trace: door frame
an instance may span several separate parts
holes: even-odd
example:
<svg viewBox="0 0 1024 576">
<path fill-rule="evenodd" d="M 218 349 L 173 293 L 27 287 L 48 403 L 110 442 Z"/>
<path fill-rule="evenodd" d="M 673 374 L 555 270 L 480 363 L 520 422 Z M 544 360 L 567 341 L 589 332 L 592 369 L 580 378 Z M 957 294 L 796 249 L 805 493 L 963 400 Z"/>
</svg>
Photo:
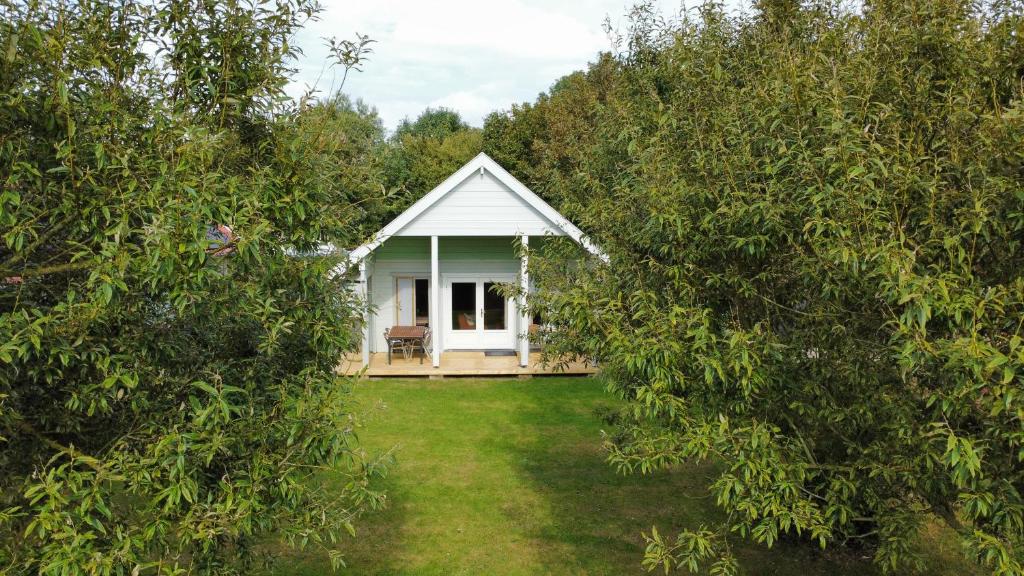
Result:
<svg viewBox="0 0 1024 576">
<path fill-rule="evenodd" d="M 455 273 L 453 274 L 441 274 L 441 294 L 443 299 L 440 308 L 442 339 L 444 350 L 469 350 L 516 349 L 516 318 L 517 307 L 515 298 L 506 298 L 506 321 L 504 330 L 485 330 L 479 311 L 482 302 L 477 302 L 476 329 L 472 331 L 454 330 L 451 325 L 451 282 L 473 282 L 479 286 L 486 282 L 503 283 L 515 283 L 517 276 L 513 273 Z"/>
<path fill-rule="evenodd" d="M 411 315 L 415 324 L 416 279 L 416 275 L 397 274 L 393 276 L 394 287 L 393 285 L 394 295 L 394 310 L 393 325 L 400 325 L 401 321 L 401 314 L 402 304 L 400 284 L 402 280 L 407 280 L 411 281 L 412 308 Z"/>
<path fill-rule="evenodd" d="M 399 325 L 399 309 L 400 305 L 399 290 L 399 281 L 402 279 L 408 279 L 412 280 L 412 291 L 413 321 L 415 324 L 416 284 L 417 280 L 426 280 L 428 297 L 427 322 L 431 329 L 434 330 L 434 320 L 431 316 L 431 310 L 429 305 L 431 285 L 431 277 L 429 272 L 416 271 L 414 272 L 391 272 L 392 296 L 393 300 L 391 326 Z"/>
</svg>

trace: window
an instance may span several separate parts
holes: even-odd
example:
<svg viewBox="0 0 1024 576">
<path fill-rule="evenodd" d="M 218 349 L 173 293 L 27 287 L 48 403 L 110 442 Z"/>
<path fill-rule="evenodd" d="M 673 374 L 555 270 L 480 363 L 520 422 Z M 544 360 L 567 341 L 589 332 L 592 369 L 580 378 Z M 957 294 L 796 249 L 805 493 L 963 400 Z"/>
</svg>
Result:
<svg viewBox="0 0 1024 576">
<path fill-rule="evenodd" d="M 451 286 L 452 330 L 475 330 L 476 326 L 476 282 L 453 282 Z"/>
<path fill-rule="evenodd" d="M 506 327 L 506 311 L 507 313 L 506 299 L 497 290 L 499 284 L 492 282 L 484 282 L 483 286 L 484 290 L 484 329 L 489 330 L 504 330 Z"/>
<path fill-rule="evenodd" d="M 414 306 L 415 310 L 415 323 L 419 326 L 429 326 L 429 281 L 425 278 L 419 278 L 415 280 L 415 302 Z"/>
</svg>

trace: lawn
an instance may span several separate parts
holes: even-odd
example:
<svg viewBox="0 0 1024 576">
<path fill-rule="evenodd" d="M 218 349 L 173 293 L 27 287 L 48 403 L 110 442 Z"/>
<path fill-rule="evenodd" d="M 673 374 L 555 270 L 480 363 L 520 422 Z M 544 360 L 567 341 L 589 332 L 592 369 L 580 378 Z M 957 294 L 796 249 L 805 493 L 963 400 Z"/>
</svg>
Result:
<svg viewBox="0 0 1024 576">
<path fill-rule="evenodd" d="M 642 574 L 643 533 L 656 524 L 664 534 L 713 521 L 720 516 L 705 488 L 711 469 L 692 466 L 644 477 L 618 475 L 603 459 L 598 410 L 615 404 L 598 381 L 585 378 L 539 378 L 531 380 L 399 380 L 359 382 L 356 394 L 366 415 L 361 442 L 372 452 L 395 448 L 397 462 L 384 484 L 390 501 L 388 508 L 363 518 L 356 540 L 342 543 L 349 575 L 613 575 Z M 874 574 L 866 559 L 852 552 L 823 554 L 810 546 L 780 544 L 771 550 L 737 540 L 738 555 L 746 575 Z M 931 534 L 923 545 L 930 553 L 928 574 L 965 574 L 965 569 L 948 537 Z M 324 574 L 330 571 L 325 553 L 288 551 L 275 567 L 276 574 Z"/>
</svg>

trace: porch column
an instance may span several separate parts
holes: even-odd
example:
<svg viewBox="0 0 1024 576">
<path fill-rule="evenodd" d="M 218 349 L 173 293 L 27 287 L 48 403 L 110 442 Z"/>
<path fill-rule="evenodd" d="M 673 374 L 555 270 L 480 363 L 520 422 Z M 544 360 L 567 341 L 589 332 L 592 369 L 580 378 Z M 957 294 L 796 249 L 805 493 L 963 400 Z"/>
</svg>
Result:
<svg viewBox="0 0 1024 576">
<path fill-rule="evenodd" d="M 370 360 L 370 294 L 368 288 L 368 280 L 366 260 L 365 258 L 359 261 L 359 279 L 360 293 L 363 300 L 363 304 L 362 344 L 361 348 L 362 356 L 362 367 L 368 367 Z"/>
<path fill-rule="evenodd" d="M 520 355 L 520 367 L 527 367 L 529 364 L 529 350 L 530 346 L 529 337 L 529 329 L 531 320 L 527 312 L 527 301 L 526 297 L 529 287 L 528 264 L 528 249 L 529 235 L 521 235 L 521 242 L 523 253 L 521 259 L 520 290 L 519 302 L 520 322 L 520 333 L 519 337 Z"/>
<path fill-rule="evenodd" d="M 439 239 L 435 234 L 431 239 L 431 271 L 430 308 L 430 324 L 432 347 L 432 363 L 434 368 L 438 368 L 440 364 L 442 329 L 442 322 L 440 316 L 440 292 L 439 261 Z"/>
</svg>

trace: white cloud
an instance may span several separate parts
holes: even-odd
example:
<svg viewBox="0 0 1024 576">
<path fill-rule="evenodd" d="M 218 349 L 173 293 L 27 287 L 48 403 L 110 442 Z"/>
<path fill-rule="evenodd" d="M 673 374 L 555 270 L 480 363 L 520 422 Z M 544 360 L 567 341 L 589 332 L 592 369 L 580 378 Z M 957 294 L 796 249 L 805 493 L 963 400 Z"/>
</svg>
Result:
<svg viewBox="0 0 1024 576">
<path fill-rule="evenodd" d="M 462 90 L 451 93 L 436 99 L 428 103 L 429 108 L 443 107 L 459 111 L 463 118 L 480 124 L 477 120 L 484 117 L 495 109 L 495 101 L 501 96 L 496 96 L 484 89 L 478 90 Z"/>
<path fill-rule="evenodd" d="M 443 10 L 426 3 L 417 3 L 396 23 L 392 39 L 401 45 L 466 49 L 512 58 L 551 59 L 571 59 L 585 58 L 606 44 L 604 36 L 600 29 L 586 24 L 566 14 L 512 0 L 502 3 L 500 9 L 489 9 L 477 2 L 461 0 L 447 4 Z"/>
<path fill-rule="evenodd" d="M 322 37 L 353 38 L 356 32 L 367 34 L 376 41 L 363 73 L 351 73 L 343 90 L 377 107 L 387 128 L 392 128 L 404 117 L 415 117 L 427 106 L 444 106 L 455 109 L 469 122 L 478 126 L 489 112 L 533 99 L 561 76 L 584 67 L 601 51 L 611 46 L 601 27 L 606 15 L 620 23 L 632 0 L 544 0 L 470 1 L 381 0 L 374 2 L 327 2 L 319 21 L 310 23 L 294 40 L 306 53 L 298 62 L 299 72 L 288 91 L 295 97 L 319 78 L 327 56 Z M 317 85 L 324 92 L 340 80 L 340 72 L 329 68 Z M 659 0 L 665 13 L 677 12 L 679 0 Z"/>
</svg>

